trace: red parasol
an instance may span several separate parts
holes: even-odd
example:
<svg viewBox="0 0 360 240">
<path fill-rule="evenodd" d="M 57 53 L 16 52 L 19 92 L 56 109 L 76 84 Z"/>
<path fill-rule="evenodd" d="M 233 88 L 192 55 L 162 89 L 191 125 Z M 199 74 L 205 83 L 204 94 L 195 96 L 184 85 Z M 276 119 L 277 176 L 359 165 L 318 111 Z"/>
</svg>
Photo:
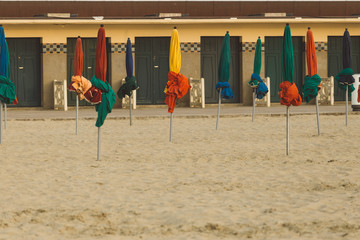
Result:
<svg viewBox="0 0 360 240">
<path fill-rule="evenodd" d="M 106 42 L 105 35 L 105 30 L 102 24 L 98 32 L 97 41 L 96 54 L 95 73 L 96 78 L 100 79 L 105 82 L 106 78 L 107 64 Z"/>
<path fill-rule="evenodd" d="M 74 64 L 74 75 L 77 76 L 82 76 L 83 68 L 83 55 L 82 44 L 80 36 L 78 36 L 76 43 L 75 49 Z"/>
<path fill-rule="evenodd" d="M 315 47 L 313 35 L 313 34 L 309 27 L 307 33 L 307 46 L 306 50 L 307 58 L 307 66 L 309 78 L 310 77 L 314 75 L 317 74 L 317 60 Z"/>
</svg>

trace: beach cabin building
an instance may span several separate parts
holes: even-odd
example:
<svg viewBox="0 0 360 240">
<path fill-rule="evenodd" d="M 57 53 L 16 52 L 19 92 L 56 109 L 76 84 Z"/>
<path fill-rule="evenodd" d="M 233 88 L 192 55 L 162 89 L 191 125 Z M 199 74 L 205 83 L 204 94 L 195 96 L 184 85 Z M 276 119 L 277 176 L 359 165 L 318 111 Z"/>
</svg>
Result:
<svg viewBox="0 0 360 240">
<path fill-rule="evenodd" d="M 181 73 L 190 78 L 197 79 L 204 78 L 204 88 L 206 105 L 217 103 L 217 93 L 215 87 L 217 80 L 217 69 L 221 44 L 227 30 L 231 37 L 231 67 L 230 82 L 236 98 L 224 102 L 229 104 L 250 105 L 252 101 L 252 91 L 248 85 L 253 69 L 254 50 L 256 41 L 259 35 L 263 43 L 261 77 L 270 77 L 271 103 L 279 103 L 279 84 L 282 80 L 281 65 L 281 43 L 285 24 L 289 22 L 292 32 L 295 62 L 295 82 L 300 90 L 306 74 L 305 45 L 307 28 L 311 27 L 314 34 L 318 63 L 318 74 L 323 78 L 334 76 L 342 69 L 342 38 L 345 28 L 349 30 L 352 42 L 353 68 L 356 73 L 360 73 L 360 1 L 303 1 L 299 0 L 277 1 L 266 0 L 258 1 L 230 0 L 226 1 L 180 0 L 175 1 L 147 0 L 138 1 L 134 0 L 120 1 L 116 0 L 90 1 L 80 0 L 40 1 L 0 0 L 0 23 L 4 27 L 11 60 L 11 78 L 15 85 L 19 103 L 17 107 L 33 107 L 54 108 L 53 80 L 70 80 L 73 73 L 73 62 L 76 37 L 81 35 L 84 53 L 84 76 L 90 80 L 94 74 L 96 38 L 100 24 L 104 24 L 107 38 L 108 70 L 107 79 L 115 91 L 119 89 L 122 79 L 126 77 L 125 64 L 125 44 L 128 38 L 132 40 L 135 75 L 140 86 L 137 92 L 137 105 L 157 105 L 164 104 L 165 95 L 163 91 L 167 81 L 169 48 L 171 31 L 175 25 L 179 32 L 182 55 Z M 335 86 L 334 101 L 344 101 L 345 94 Z M 190 97 L 184 97 L 179 103 L 183 106 L 190 106 Z M 68 106 L 75 105 L 74 95 L 68 93 Z M 121 107 L 121 102 L 118 98 L 115 107 Z"/>
</svg>

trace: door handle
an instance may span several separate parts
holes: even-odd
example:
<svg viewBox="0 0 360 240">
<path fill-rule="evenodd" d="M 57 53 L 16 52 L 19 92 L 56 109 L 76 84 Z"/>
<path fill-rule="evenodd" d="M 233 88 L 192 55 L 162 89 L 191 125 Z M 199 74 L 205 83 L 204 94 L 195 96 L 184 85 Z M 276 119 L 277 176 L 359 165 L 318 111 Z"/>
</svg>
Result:
<svg viewBox="0 0 360 240">
<path fill-rule="evenodd" d="M 89 66 L 88 69 L 91 69 L 93 67 Z"/>
<path fill-rule="evenodd" d="M 18 69 L 22 70 L 24 67 L 19 67 Z"/>
<path fill-rule="evenodd" d="M 159 68 L 159 66 L 154 66 L 154 68 Z"/>
</svg>

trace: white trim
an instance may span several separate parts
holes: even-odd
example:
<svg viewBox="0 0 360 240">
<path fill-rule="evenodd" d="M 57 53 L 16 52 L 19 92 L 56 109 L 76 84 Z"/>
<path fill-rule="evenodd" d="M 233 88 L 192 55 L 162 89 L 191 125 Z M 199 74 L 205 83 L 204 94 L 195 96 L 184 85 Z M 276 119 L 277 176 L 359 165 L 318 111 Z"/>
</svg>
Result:
<svg viewBox="0 0 360 240">
<path fill-rule="evenodd" d="M 73 25 L 80 24 L 125 24 L 142 25 L 146 24 L 157 25 L 180 24 L 232 24 L 255 23 L 253 24 L 262 23 L 328 23 L 360 23 L 360 18 L 356 17 L 351 17 L 349 18 L 285 18 L 265 19 L 267 18 L 255 19 L 244 18 L 242 19 L 176 19 L 106 19 L 102 20 L 86 19 L 33 19 L 35 18 L 27 19 L 1 19 L 0 24 L 46 24 L 75 24 Z"/>
<path fill-rule="evenodd" d="M 199 0 L 177 0 L 175 1 L 184 2 L 235 2 L 331 2 L 334 0 L 250 0 Z M 23 2 L 29 1 L 48 2 L 57 2 L 61 1 L 70 2 L 85 2 L 83 1 L 90 2 L 141 2 L 168 2 L 172 0 L 0 0 L 0 2 L 2 1 Z M 359 0 L 357 0 L 335 0 L 338 2 L 355 2 Z"/>
</svg>

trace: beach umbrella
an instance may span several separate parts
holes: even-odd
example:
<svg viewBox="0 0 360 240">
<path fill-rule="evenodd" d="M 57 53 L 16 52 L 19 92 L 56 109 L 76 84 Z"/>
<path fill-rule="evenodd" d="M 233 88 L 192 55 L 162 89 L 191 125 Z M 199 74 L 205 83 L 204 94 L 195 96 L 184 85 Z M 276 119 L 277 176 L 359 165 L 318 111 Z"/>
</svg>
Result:
<svg viewBox="0 0 360 240">
<path fill-rule="evenodd" d="M 100 129 L 102 125 L 103 125 L 107 115 L 112 111 L 112 107 L 116 100 L 116 96 L 113 90 L 110 85 L 106 80 L 107 68 L 107 60 L 105 30 L 103 25 L 101 25 L 98 31 L 97 40 L 96 52 L 95 69 L 95 75 L 91 80 L 91 85 L 100 91 L 101 95 L 101 102 L 95 105 L 95 108 L 98 113 L 97 120 L 95 126 L 98 127 L 98 145 L 97 160 L 100 160 L 100 152 L 101 140 Z"/>
<path fill-rule="evenodd" d="M 345 95 L 346 101 L 345 107 L 346 115 L 346 127 L 348 124 L 348 98 L 350 93 L 355 90 L 353 84 L 355 81 L 353 77 L 354 72 L 352 68 L 352 55 L 351 40 L 350 35 L 346 27 L 343 37 L 342 55 L 343 65 L 343 70 L 338 73 L 335 78 L 337 81 L 340 88 L 346 91 L 346 97 Z"/>
<path fill-rule="evenodd" d="M 170 114 L 170 134 L 169 141 L 172 142 L 172 127 L 173 113 L 176 103 L 176 101 L 186 95 L 186 94 L 191 87 L 190 87 L 188 79 L 180 73 L 181 65 L 181 52 L 178 32 L 175 26 L 171 35 L 169 55 L 169 64 L 168 81 L 164 90 L 166 98 L 165 97 L 165 102 L 168 106 L 168 111 Z"/>
<path fill-rule="evenodd" d="M 138 84 L 137 84 L 135 76 L 133 76 L 133 65 L 132 48 L 130 38 L 128 38 L 126 46 L 126 58 L 125 56 L 126 69 L 127 75 L 125 79 L 125 83 L 121 86 L 117 93 L 117 94 L 119 98 L 124 98 L 126 94 L 127 95 L 129 96 L 129 108 L 130 122 L 130 126 L 132 125 L 131 102 L 131 98 L 133 91 L 139 88 Z"/>
<path fill-rule="evenodd" d="M 216 125 L 216 131 L 218 128 L 219 117 L 220 113 L 221 97 L 226 99 L 230 99 L 234 97 L 233 92 L 231 88 L 229 83 L 228 83 L 230 75 L 231 54 L 230 51 L 230 38 L 229 31 L 227 31 L 224 38 L 222 45 L 219 62 L 218 67 L 218 81 L 216 85 L 216 88 L 219 94 L 218 109 Z"/>
<path fill-rule="evenodd" d="M 251 79 L 248 83 L 253 90 L 253 106 L 252 117 L 252 121 L 254 121 L 255 109 L 255 98 L 261 99 L 267 94 L 268 90 L 268 88 L 261 78 L 260 76 L 261 66 L 261 51 L 262 45 L 260 37 L 259 36 L 256 45 L 254 61 L 254 70 L 252 76 L 251 74 Z"/>
<path fill-rule="evenodd" d="M 290 27 L 288 22 L 285 27 L 284 32 L 282 44 L 282 72 L 284 80 L 280 85 L 280 90 L 279 94 L 280 98 L 280 103 L 287 106 L 286 111 L 286 154 L 289 155 L 289 108 L 291 105 L 298 106 L 302 103 L 302 99 L 294 82 L 293 83 L 294 67 L 294 57 L 292 40 Z"/>
<path fill-rule="evenodd" d="M 317 126 L 318 128 L 318 135 L 320 135 L 319 113 L 318 102 L 318 91 L 320 88 L 321 79 L 319 75 L 317 73 L 317 62 L 315 46 L 313 34 L 309 26 L 307 33 L 306 54 L 308 74 L 309 75 L 305 76 L 303 91 L 303 98 L 307 103 L 311 101 L 314 97 L 316 101 Z"/>
<path fill-rule="evenodd" d="M 84 99 L 84 92 L 85 92 L 89 89 L 90 89 L 91 85 L 90 81 L 86 79 L 82 76 L 83 68 L 83 57 L 82 42 L 80 36 L 78 36 L 76 43 L 75 49 L 74 60 L 74 75 L 68 88 L 70 90 L 68 91 L 73 91 L 77 93 L 76 100 L 76 126 L 75 130 L 76 136 L 78 133 L 78 114 L 79 102 L 79 98 L 81 98 L 80 100 Z"/>
<path fill-rule="evenodd" d="M 18 101 L 15 94 L 15 85 L 11 82 L 10 77 L 10 61 L 8 47 L 5 37 L 5 33 L 4 29 L 1 24 L 0 27 L 0 145 L 2 142 L 2 119 L 3 105 L 4 103 L 5 111 L 5 129 L 6 127 L 6 104 L 16 104 L 19 102 Z"/>
</svg>

